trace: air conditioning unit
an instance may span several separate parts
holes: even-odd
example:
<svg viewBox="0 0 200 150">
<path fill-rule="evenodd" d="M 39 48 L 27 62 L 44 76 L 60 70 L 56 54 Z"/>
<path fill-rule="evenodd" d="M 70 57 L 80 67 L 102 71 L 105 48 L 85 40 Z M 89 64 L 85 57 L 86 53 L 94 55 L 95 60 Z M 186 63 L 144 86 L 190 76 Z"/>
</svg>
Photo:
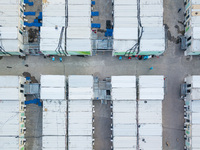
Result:
<svg viewBox="0 0 200 150">
<path fill-rule="evenodd" d="M 21 105 L 21 111 L 26 111 L 26 105 Z"/>
<path fill-rule="evenodd" d="M 26 116 L 22 116 L 21 118 L 21 122 L 24 122 L 25 124 L 26 120 Z"/>
<path fill-rule="evenodd" d="M 20 133 L 25 135 L 26 133 L 26 128 L 24 127 L 25 128 L 21 128 Z"/>
<path fill-rule="evenodd" d="M 20 145 L 25 145 L 26 141 L 26 139 L 20 139 Z"/>
</svg>

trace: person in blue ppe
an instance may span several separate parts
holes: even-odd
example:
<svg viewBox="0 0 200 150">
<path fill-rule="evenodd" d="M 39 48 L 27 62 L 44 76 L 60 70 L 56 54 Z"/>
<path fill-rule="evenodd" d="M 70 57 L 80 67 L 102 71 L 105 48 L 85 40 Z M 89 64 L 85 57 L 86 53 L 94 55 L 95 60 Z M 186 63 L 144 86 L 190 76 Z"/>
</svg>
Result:
<svg viewBox="0 0 200 150">
<path fill-rule="evenodd" d="M 153 67 L 150 67 L 149 70 L 153 70 Z"/>
<path fill-rule="evenodd" d="M 55 61 L 55 56 L 52 56 L 52 61 Z"/>
<path fill-rule="evenodd" d="M 60 62 L 62 62 L 62 57 L 59 58 Z"/>
</svg>

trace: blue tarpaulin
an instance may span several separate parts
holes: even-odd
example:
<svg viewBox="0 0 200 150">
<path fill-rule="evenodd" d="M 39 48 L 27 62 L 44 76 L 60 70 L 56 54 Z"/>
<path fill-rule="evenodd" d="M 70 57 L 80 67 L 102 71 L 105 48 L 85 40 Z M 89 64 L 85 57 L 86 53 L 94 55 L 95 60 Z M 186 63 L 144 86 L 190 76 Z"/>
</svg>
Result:
<svg viewBox="0 0 200 150">
<path fill-rule="evenodd" d="M 100 24 L 96 23 L 92 23 L 91 26 L 93 28 L 100 28 L 102 26 Z"/>
<path fill-rule="evenodd" d="M 30 77 L 26 77 L 26 80 L 30 80 L 31 78 Z"/>
<path fill-rule="evenodd" d="M 25 17 L 26 16 L 30 15 L 28 16 L 32 15 L 30 16 L 35 16 L 37 14 L 34 12 L 24 12 Z"/>
<path fill-rule="evenodd" d="M 42 102 L 41 104 L 40 99 L 32 99 L 34 100 L 25 101 L 25 105 L 31 104 L 35 104 L 39 106 L 42 106 Z"/>
<path fill-rule="evenodd" d="M 95 5 L 95 1 L 92 1 L 92 5 Z"/>
<path fill-rule="evenodd" d="M 29 2 L 29 0 L 24 0 L 24 3 L 30 5 L 28 6 L 33 6 L 35 4 L 33 2 Z"/>
<path fill-rule="evenodd" d="M 42 19 L 42 12 L 39 12 L 39 14 L 38 19 Z"/>
<path fill-rule="evenodd" d="M 113 29 L 107 29 L 106 33 L 105 31 L 105 36 L 108 37 L 109 36 L 113 36 Z"/>
<path fill-rule="evenodd" d="M 99 16 L 99 12 L 97 11 L 95 12 L 91 12 L 91 16 Z"/>
<path fill-rule="evenodd" d="M 24 22 L 24 25 L 30 27 L 34 26 L 37 27 L 41 27 L 42 25 L 42 23 L 35 23 L 37 22 L 36 19 L 35 19 L 33 23 Z"/>
</svg>

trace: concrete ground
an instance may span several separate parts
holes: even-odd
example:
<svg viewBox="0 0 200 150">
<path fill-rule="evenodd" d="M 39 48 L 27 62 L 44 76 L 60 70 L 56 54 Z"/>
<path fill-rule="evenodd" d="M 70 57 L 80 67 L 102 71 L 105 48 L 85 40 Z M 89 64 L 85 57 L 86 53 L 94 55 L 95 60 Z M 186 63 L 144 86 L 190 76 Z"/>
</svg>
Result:
<svg viewBox="0 0 200 150">
<path fill-rule="evenodd" d="M 183 150 L 184 144 L 184 134 L 183 125 L 184 121 L 183 116 L 184 111 L 183 108 L 184 102 L 180 98 L 180 85 L 188 74 L 196 75 L 200 75 L 200 61 L 199 57 L 194 57 L 189 59 L 183 55 L 183 51 L 180 50 L 180 44 L 178 43 L 178 36 L 182 35 L 183 25 L 177 21 L 184 21 L 183 12 L 183 0 L 164 0 L 164 21 L 168 30 L 167 34 L 168 38 L 168 46 L 164 56 L 145 61 L 139 61 L 135 59 L 127 60 L 127 58 L 123 58 L 120 62 L 117 57 L 112 57 L 110 53 L 106 53 L 103 55 L 99 55 L 85 58 L 73 56 L 63 58 L 62 64 L 57 57 L 55 63 L 49 58 L 44 59 L 43 56 L 30 56 L 23 60 L 16 57 L 5 57 L 0 60 L 0 75 L 22 75 L 23 72 L 29 72 L 39 81 L 41 74 L 80 75 L 86 75 L 91 74 L 98 75 L 101 79 L 115 75 L 164 75 L 167 77 L 166 82 L 166 92 L 165 99 L 163 102 L 163 150 Z M 95 124 L 96 128 L 94 138 L 95 136 L 95 150 L 107 150 L 111 144 L 108 142 L 110 133 L 106 133 L 110 127 L 108 124 L 109 120 L 110 110 L 109 105 L 102 104 L 95 102 Z M 27 138 L 27 150 L 41 150 L 41 137 L 40 139 L 41 131 L 41 109 L 37 106 L 31 105 L 27 107 L 27 117 L 30 121 L 27 124 L 27 134 L 32 138 Z M 181 6 L 182 8 L 181 13 L 176 13 Z M 153 71 L 148 69 L 153 66 Z M 28 63 L 28 67 L 24 66 Z"/>
</svg>

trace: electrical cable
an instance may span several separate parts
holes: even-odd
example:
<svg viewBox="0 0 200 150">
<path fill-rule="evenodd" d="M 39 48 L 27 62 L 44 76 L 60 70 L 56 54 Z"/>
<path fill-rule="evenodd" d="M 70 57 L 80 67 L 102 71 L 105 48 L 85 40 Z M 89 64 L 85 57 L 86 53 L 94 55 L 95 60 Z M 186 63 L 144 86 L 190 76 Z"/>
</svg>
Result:
<svg viewBox="0 0 200 150">
<path fill-rule="evenodd" d="M 3 44 L 1 39 L 0 37 L 0 52 L 5 55 L 9 55 L 12 56 L 11 54 L 7 52 L 3 46 Z M 0 32 L 0 36 L 1 38 L 1 33 Z"/>
<path fill-rule="evenodd" d="M 137 13 L 138 27 L 138 42 L 131 48 L 126 51 L 124 55 L 125 57 L 128 53 L 128 56 L 130 56 L 132 52 L 133 55 L 137 49 L 137 53 L 135 54 L 139 54 L 140 50 L 140 44 L 143 33 L 144 32 L 143 27 L 141 22 L 140 13 L 140 0 L 137 0 Z"/>
<path fill-rule="evenodd" d="M 56 53 L 62 54 L 63 53 L 66 57 L 66 52 L 64 50 L 62 46 L 62 43 L 63 35 L 65 27 L 62 27 L 59 40 L 57 48 L 55 49 Z M 62 52 L 61 53 L 61 51 L 62 51 Z"/>
</svg>

